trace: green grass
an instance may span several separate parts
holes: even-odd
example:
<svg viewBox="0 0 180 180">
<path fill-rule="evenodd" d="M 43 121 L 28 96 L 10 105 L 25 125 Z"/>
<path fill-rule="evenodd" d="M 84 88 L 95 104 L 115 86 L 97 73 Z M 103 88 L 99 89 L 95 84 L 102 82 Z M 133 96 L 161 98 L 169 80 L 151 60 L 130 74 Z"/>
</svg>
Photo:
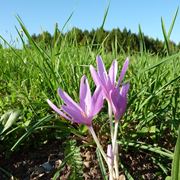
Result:
<svg viewBox="0 0 180 180">
<path fill-rule="evenodd" d="M 120 125 L 119 142 L 123 148 L 127 150 L 132 147 L 151 154 L 157 161 L 155 161 L 160 170 L 162 176 L 164 177 L 170 173 L 170 165 L 166 166 L 167 162 L 171 162 L 177 135 L 177 130 L 179 125 L 180 109 L 180 88 L 180 53 L 170 55 L 163 58 L 157 55 L 153 55 L 146 53 L 142 53 L 130 55 L 123 52 L 118 54 L 115 47 L 113 53 L 106 53 L 102 43 L 97 50 L 93 48 L 93 42 L 86 46 L 77 46 L 75 34 L 74 42 L 69 43 L 65 37 L 60 43 L 59 38 L 55 39 L 53 44 L 49 45 L 44 48 L 43 42 L 36 44 L 31 38 L 27 30 L 20 20 L 19 21 L 23 30 L 30 43 L 30 47 L 24 46 L 24 48 L 19 50 L 11 48 L 5 49 L 0 49 L 0 116 L 10 111 L 14 111 L 18 110 L 20 114 L 13 125 L 0 135 L 1 144 L 0 149 L 9 152 L 23 146 L 27 146 L 33 134 L 43 133 L 43 138 L 37 139 L 37 144 L 49 138 L 48 133 L 48 129 L 53 129 L 53 138 L 57 137 L 64 141 L 65 137 L 73 133 L 80 137 L 85 136 L 86 130 L 84 134 L 82 127 L 78 128 L 71 125 L 68 121 L 62 120 L 56 115 L 55 115 L 47 104 L 46 99 L 48 98 L 58 105 L 63 104 L 57 94 L 57 88 L 60 87 L 70 94 L 72 98 L 78 101 L 79 95 L 79 85 L 80 79 L 83 74 L 87 76 L 90 83 L 91 89 L 95 88 L 90 74 L 89 67 L 90 63 L 96 66 L 96 56 L 101 55 L 108 69 L 113 59 L 118 59 L 119 71 L 127 55 L 130 59 L 130 65 L 125 80 L 130 82 L 130 91 L 128 97 L 128 109 Z M 94 122 L 100 124 L 107 123 L 107 116 L 103 111 Z M 117 41 L 111 46 L 118 47 Z"/>
</svg>

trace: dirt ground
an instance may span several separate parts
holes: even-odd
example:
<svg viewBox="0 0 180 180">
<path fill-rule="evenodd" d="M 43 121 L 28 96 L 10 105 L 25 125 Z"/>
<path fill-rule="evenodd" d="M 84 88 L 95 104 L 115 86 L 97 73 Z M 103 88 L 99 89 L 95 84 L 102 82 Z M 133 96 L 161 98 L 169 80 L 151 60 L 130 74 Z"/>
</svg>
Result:
<svg viewBox="0 0 180 180">
<path fill-rule="evenodd" d="M 52 140 L 38 147 L 30 147 L 24 149 L 22 148 L 15 152 L 10 155 L 10 157 L 5 157 L 5 152 L 0 154 L 0 180 L 18 179 L 19 180 L 51 180 L 57 170 L 60 166 L 62 162 L 64 157 L 63 150 L 63 145 L 60 141 L 56 140 Z M 134 178 L 135 179 L 139 179 L 151 180 L 155 179 L 160 180 L 165 178 L 157 174 L 159 166 L 158 168 L 151 159 L 151 154 L 146 153 L 132 149 L 127 150 L 122 150 L 120 153 L 121 160 L 126 167 Z M 87 147 L 82 149 L 81 150 L 81 155 L 83 162 L 83 179 L 87 180 L 96 179 L 102 179 L 102 178 L 98 163 L 97 158 L 95 154 L 95 147 Z M 64 180 L 68 179 L 71 172 L 71 168 L 66 165 L 60 175 L 57 179 L 60 179 Z"/>
</svg>

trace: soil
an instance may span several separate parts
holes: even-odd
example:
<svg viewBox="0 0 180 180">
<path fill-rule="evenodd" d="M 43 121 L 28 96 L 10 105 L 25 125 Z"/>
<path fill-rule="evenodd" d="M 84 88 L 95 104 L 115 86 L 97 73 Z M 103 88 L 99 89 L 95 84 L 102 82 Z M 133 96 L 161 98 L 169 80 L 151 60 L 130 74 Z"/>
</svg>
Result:
<svg viewBox="0 0 180 180">
<path fill-rule="evenodd" d="M 33 147 L 23 148 L 20 149 L 16 152 L 12 153 L 9 157 L 5 157 L 5 153 L 0 154 L 0 168 L 4 168 L 0 170 L 0 180 L 18 179 L 19 180 L 51 180 L 54 175 L 57 171 L 61 164 L 64 158 L 63 149 L 63 145 L 60 141 L 56 140 L 51 140 L 37 147 Z M 151 159 L 151 154 L 132 149 L 124 150 L 120 151 L 121 160 L 122 162 L 133 176 L 135 180 L 137 179 L 154 180 L 152 179 L 160 180 L 166 178 L 158 175 L 158 168 Z M 95 153 L 95 147 L 88 147 L 81 148 L 81 156 L 83 160 L 83 179 L 88 180 L 96 179 L 101 180 L 102 178 L 101 174 Z M 71 172 L 70 166 L 65 165 L 62 172 L 60 174 L 57 179 L 65 180 L 68 179 Z M 78 143 L 82 143 L 82 141 Z"/>
<path fill-rule="evenodd" d="M 0 154 L 0 168 L 4 168 L 0 170 L 0 180 L 18 179 L 19 180 L 51 180 L 54 175 L 57 171 L 61 164 L 64 158 L 62 144 L 60 141 L 54 140 L 56 141 L 50 141 L 43 145 L 37 148 L 31 147 L 27 149 L 22 149 L 17 152 L 12 153 L 10 156 L 5 158 L 5 154 Z M 101 175 L 95 155 L 91 152 L 95 149 L 93 148 L 83 148 L 81 154 L 83 161 L 84 165 L 83 174 L 83 179 L 102 179 Z M 69 167 L 66 165 L 60 175 L 57 179 L 61 179 L 63 180 L 68 179 L 71 172 Z"/>
</svg>

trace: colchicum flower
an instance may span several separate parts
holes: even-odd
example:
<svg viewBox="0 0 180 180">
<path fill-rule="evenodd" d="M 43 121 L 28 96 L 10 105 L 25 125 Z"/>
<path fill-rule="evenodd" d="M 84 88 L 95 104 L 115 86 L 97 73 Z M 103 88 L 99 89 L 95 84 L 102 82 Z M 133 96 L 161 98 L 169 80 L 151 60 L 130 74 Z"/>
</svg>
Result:
<svg viewBox="0 0 180 180">
<path fill-rule="evenodd" d="M 111 92 L 110 90 L 110 95 L 112 107 L 113 112 L 116 120 L 118 120 L 122 117 L 126 110 L 127 102 L 127 95 L 129 88 L 129 83 L 128 83 L 124 85 L 123 84 L 120 90 L 119 87 L 114 88 Z"/>
<path fill-rule="evenodd" d="M 127 94 L 129 87 L 129 83 L 125 84 L 122 84 L 122 81 L 126 72 L 129 63 L 129 59 L 127 58 L 124 64 L 118 80 L 118 82 L 116 85 L 117 66 L 117 61 L 115 60 L 113 61 L 108 73 L 107 72 L 105 68 L 104 64 L 100 56 L 97 56 L 97 64 L 98 68 L 97 73 L 95 69 L 91 64 L 90 69 L 91 75 L 96 85 L 97 86 L 101 86 L 103 93 L 105 97 L 111 104 L 114 115 L 116 120 L 120 119 L 124 113 L 126 109 L 127 103 Z"/>
<path fill-rule="evenodd" d="M 80 103 L 76 103 L 67 93 L 63 91 L 59 88 L 58 91 L 59 96 L 61 97 L 64 102 L 64 106 L 63 104 L 60 109 L 55 105 L 48 99 L 47 101 L 51 108 L 61 116 L 73 122 L 86 125 L 89 126 L 93 125 L 92 124 L 93 117 L 100 111 L 103 105 L 103 101 L 104 102 L 102 93 L 101 88 L 100 86 L 97 86 L 93 95 L 91 97 L 91 93 L 88 81 L 85 75 L 81 78 L 80 87 L 80 92 L 79 96 L 80 100 Z"/>
</svg>

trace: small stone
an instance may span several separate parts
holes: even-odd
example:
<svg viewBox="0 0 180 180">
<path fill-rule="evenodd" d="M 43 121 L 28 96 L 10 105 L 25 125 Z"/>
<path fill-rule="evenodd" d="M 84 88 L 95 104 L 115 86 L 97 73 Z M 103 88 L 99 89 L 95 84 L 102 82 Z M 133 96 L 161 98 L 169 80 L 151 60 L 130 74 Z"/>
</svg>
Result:
<svg viewBox="0 0 180 180">
<path fill-rule="evenodd" d="M 125 176 L 124 175 L 120 175 L 118 179 L 119 180 L 125 180 Z"/>
<path fill-rule="evenodd" d="M 89 168 L 90 166 L 90 161 L 84 161 L 83 163 L 86 168 Z"/>
<path fill-rule="evenodd" d="M 61 168 L 60 167 L 62 163 L 63 162 L 59 159 L 55 161 L 55 169 Z"/>
<path fill-rule="evenodd" d="M 53 168 L 53 166 L 48 162 L 43 163 L 41 166 L 42 167 L 43 167 L 45 171 L 46 172 L 50 172 Z"/>
<path fill-rule="evenodd" d="M 87 151 L 85 155 L 86 160 L 89 161 L 91 158 L 91 152 L 89 151 Z"/>
</svg>

